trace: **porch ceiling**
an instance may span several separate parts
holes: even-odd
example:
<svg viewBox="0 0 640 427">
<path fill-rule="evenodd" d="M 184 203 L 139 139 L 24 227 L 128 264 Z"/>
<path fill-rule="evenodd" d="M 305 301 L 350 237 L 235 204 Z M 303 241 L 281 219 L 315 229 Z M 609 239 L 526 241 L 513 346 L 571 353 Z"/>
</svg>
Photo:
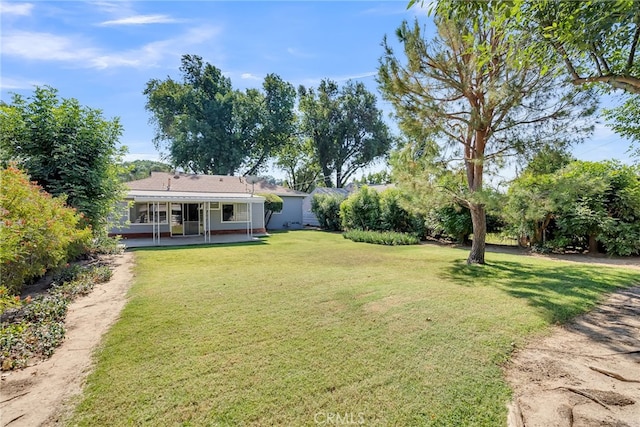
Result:
<svg viewBox="0 0 640 427">
<path fill-rule="evenodd" d="M 241 203 L 259 202 L 264 202 L 264 197 L 243 193 L 213 193 L 191 192 L 157 191 L 134 190 L 127 193 L 127 198 L 132 199 L 136 202 L 179 202 L 183 203 L 216 202 Z"/>
</svg>

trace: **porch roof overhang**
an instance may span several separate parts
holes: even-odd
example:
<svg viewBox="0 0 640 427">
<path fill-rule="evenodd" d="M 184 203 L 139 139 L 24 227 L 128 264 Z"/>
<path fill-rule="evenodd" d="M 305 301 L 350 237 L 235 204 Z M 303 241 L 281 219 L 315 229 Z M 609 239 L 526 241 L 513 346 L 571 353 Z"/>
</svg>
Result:
<svg viewBox="0 0 640 427">
<path fill-rule="evenodd" d="M 191 192 L 158 191 L 144 190 L 129 190 L 126 198 L 135 202 L 169 202 L 190 203 L 211 202 L 234 203 L 260 203 L 265 201 L 264 197 L 254 195 L 247 193 L 213 193 Z"/>
</svg>

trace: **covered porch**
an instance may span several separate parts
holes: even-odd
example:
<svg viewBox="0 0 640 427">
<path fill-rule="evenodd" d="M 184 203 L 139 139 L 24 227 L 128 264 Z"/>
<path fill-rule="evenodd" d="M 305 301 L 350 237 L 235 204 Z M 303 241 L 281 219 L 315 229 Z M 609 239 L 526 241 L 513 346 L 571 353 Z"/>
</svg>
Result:
<svg viewBox="0 0 640 427">
<path fill-rule="evenodd" d="M 255 235 L 265 234 L 264 219 L 264 198 L 247 193 L 216 193 L 134 190 L 130 190 L 127 196 L 127 211 L 119 225 L 111 230 L 111 235 L 120 235 L 126 247 L 164 246 L 202 244 L 227 243 L 253 240 Z"/>
</svg>

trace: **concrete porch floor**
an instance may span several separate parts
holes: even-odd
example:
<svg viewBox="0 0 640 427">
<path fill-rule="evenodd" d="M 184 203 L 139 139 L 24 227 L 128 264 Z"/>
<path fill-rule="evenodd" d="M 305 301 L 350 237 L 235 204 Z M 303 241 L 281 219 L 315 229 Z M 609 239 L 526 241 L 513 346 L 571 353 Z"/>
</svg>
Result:
<svg viewBox="0 0 640 427">
<path fill-rule="evenodd" d="M 259 237 L 267 236 L 267 234 L 254 234 L 252 237 L 245 234 L 232 234 L 228 235 L 212 235 L 207 243 L 203 236 L 188 236 L 166 237 L 162 237 L 159 242 L 154 242 L 152 238 L 123 238 L 119 242 L 127 248 L 153 247 L 168 246 L 178 246 L 191 245 L 214 244 L 236 243 L 247 242 L 255 242 L 260 240 Z"/>
</svg>

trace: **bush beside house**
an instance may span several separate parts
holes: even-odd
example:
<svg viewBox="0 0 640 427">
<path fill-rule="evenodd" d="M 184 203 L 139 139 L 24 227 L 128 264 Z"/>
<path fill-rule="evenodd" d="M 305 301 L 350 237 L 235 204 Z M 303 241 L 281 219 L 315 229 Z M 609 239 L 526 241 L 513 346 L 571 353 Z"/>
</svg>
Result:
<svg viewBox="0 0 640 427">
<path fill-rule="evenodd" d="M 41 187 L 30 181 L 26 174 L 12 165 L 7 168 L 0 171 L 0 274 L 2 285 L 11 294 L 16 295 L 20 293 L 24 284 L 43 276 L 48 270 L 55 268 L 80 255 L 92 239 L 90 227 L 79 228 L 83 217 L 74 209 L 66 206 L 64 198 L 54 197 L 43 191 Z"/>
</svg>

